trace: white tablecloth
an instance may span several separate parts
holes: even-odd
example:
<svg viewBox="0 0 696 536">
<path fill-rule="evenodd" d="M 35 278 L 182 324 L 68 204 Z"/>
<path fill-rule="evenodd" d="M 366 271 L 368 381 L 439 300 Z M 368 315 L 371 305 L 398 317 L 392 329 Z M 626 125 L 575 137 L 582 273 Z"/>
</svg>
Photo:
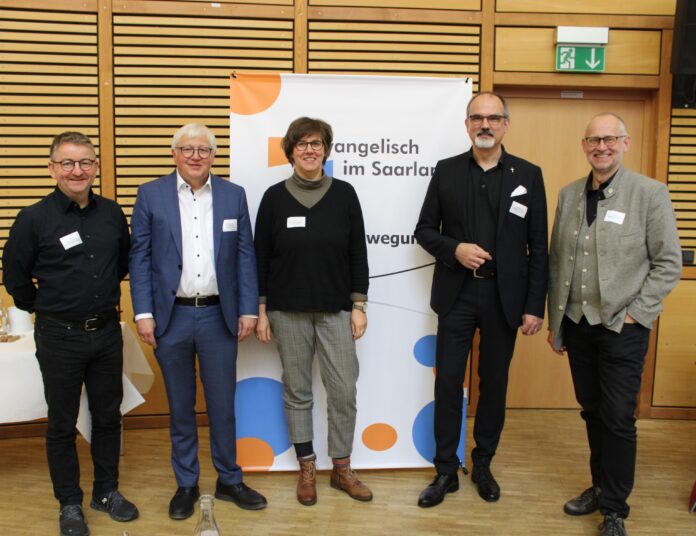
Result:
<svg viewBox="0 0 696 536">
<path fill-rule="evenodd" d="M 43 391 L 43 384 L 38 362 L 35 356 L 35 345 L 32 332 L 13 342 L 0 344 L 0 423 L 7 423 L 29 421 L 46 417 L 47 409 Z M 129 327 L 121 323 L 123 337 L 124 369 L 123 379 L 124 389 L 124 396 L 121 409 L 123 415 L 145 402 L 141 394 L 148 392 L 154 381 L 154 374 L 134 335 Z M 78 422 L 78 430 L 89 440 L 91 430 L 86 393 L 83 386 L 82 397 Z"/>
</svg>

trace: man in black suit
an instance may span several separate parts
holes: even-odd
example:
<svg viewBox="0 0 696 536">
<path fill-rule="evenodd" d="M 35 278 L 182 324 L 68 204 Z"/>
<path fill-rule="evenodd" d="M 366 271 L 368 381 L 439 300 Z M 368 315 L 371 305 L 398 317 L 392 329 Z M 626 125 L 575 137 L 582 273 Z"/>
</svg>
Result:
<svg viewBox="0 0 696 536">
<path fill-rule="evenodd" d="M 475 418 L 472 481 L 477 484 L 479 494 L 486 502 L 499 500 L 500 489 L 490 470 L 504 423 L 508 372 L 518 328 L 526 335 L 533 335 L 541 329 L 548 281 L 547 218 L 546 196 L 540 167 L 504 152 L 502 141 L 510 122 L 508 108 L 503 98 L 495 93 L 483 92 L 472 98 L 467 108 L 466 126 L 473 145 L 467 152 L 438 162 L 426 194 L 415 233 L 418 243 L 436 259 L 430 305 L 438 315 L 435 393 L 436 478 L 419 496 L 418 506 L 429 507 L 442 503 L 446 494 L 459 488 L 457 469 L 462 463 L 456 455 L 462 420 L 463 386 L 467 361 L 476 328 L 480 330 L 480 353 L 479 362 L 480 396 Z"/>
</svg>

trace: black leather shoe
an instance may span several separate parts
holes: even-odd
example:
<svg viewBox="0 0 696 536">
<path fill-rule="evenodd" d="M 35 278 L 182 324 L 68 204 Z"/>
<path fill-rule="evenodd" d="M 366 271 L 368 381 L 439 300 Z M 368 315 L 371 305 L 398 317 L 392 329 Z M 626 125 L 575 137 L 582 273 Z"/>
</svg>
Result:
<svg viewBox="0 0 696 536">
<path fill-rule="evenodd" d="M 89 530 L 86 524 L 81 505 L 66 505 L 61 507 L 59 520 L 61 536 L 89 536 Z"/>
<path fill-rule="evenodd" d="M 136 506 L 125 498 L 116 490 L 105 495 L 93 498 L 90 503 L 90 507 L 99 511 L 108 513 L 113 520 L 121 522 L 126 522 L 134 520 L 139 516 L 139 512 Z"/>
<path fill-rule="evenodd" d="M 601 491 L 599 487 L 593 486 L 584 491 L 578 496 L 566 502 L 563 508 L 564 512 L 569 515 L 576 516 L 584 515 L 592 513 L 599 509 L 599 498 Z"/>
<path fill-rule="evenodd" d="M 604 521 L 599 526 L 601 536 L 627 536 L 627 532 L 624 526 L 623 518 L 616 513 L 612 512 L 604 516 Z"/>
<path fill-rule="evenodd" d="M 194 506 L 200 495 L 198 486 L 191 487 L 179 487 L 169 503 L 169 518 L 176 520 L 183 520 L 189 518 L 194 512 Z"/>
<path fill-rule="evenodd" d="M 230 485 L 224 485 L 218 480 L 216 484 L 216 489 L 215 496 L 217 499 L 234 502 L 238 507 L 249 510 L 258 510 L 267 507 L 267 501 L 264 496 L 260 494 L 242 482 Z"/>
<path fill-rule="evenodd" d="M 456 492 L 459 488 L 459 483 L 457 474 L 451 475 L 437 474 L 432 483 L 421 492 L 418 501 L 418 506 L 424 508 L 432 507 L 442 503 L 447 493 Z"/>
<path fill-rule="evenodd" d="M 500 488 L 492 474 L 488 466 L 474 466 L 472 472 L 471 478 L 473 483 L 477 484 L 478 492 L 479 496 L 486 501 L 491 502 L 497 501 L 500 497 Z"/>
</svg>

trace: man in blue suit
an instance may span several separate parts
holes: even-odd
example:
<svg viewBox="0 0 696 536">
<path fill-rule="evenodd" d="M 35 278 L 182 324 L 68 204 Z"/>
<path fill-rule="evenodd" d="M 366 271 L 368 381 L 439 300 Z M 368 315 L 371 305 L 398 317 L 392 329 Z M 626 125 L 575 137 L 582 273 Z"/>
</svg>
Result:
<svg viewBox="0 0 696 536">
<path fill-rule="evenodd" d="M 235 397 L 237 344 L 254 331 L 258 310 L 258 292 L 254 248 L 244 189 L 210 173 L 216 149 L 215 136 L 205 125 L 187 123 L 173 136 L 171 150 L 176 169 L 173 173 L 143 185 L 139 189 L 131 220 L 132 244 L 130 256 L 131 290 L 137 330 L 142 340 L 153 347 L 164 378 L 170 409 L 170 433 L 172 444 L 172 462 L 178 488 L 168 507 L 171 519 L 186 519 L 192 515 L 199 492 L 198 441 L 194 406 L 196 397 L 196 354 L 209 417 L 212 460 L 218 474 L 215 497 L 233 502 L 242 508 L 256 510 L 267 506 L 266 498 L 242 483 L 242 470 L 236 463 Z"/>
</svg>

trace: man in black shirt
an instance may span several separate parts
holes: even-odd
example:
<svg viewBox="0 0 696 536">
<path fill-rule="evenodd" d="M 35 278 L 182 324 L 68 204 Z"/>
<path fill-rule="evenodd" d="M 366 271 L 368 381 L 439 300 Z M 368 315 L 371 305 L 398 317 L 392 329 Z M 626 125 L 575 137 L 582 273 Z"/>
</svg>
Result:
<svg viewBox="0 0 696 536">
<path fill-rule="evenodd" d="M 121 432 L 122 370 L 122 342 L 119 318 L 120 282 L 128 271 L 129 234 L 126 219 L 120 207 L 113 201 L 94 194 L 91 189 L 99 167 L 91 140 L 79 132 L 64 132 L 53 140 L 48 168 L 58 187 L 39 202 L 20 211 L 11 230 L 3 254 L 3 282 L 18 308 L 36 313 L 35 336 L 37 357 L 41 370 L 48 409 L 48 425 L 46 435 L 47 458 L 55 495 L 60 503 L 60 535 L 80 536 L 89 534 L 81 506 L 83 495 L 80 485 L 79 463 L 75 444 L 77 419 L 83 382 L 86 387 L 92 421 L 91 451 L 94 467 L 94 478 L 91 508 L 108 513 L 116 521 L 130 521 L 138 516 L 138 509 L 118 492 L 118 469 Z"/>
<path fill-rule="evenodd" d="M 434 424 L 436 444 L 435 465 L 437 476 L 419 497 L 418 506 L 431 507 L 441 503 L 447 493 L 459 488 L 457 470 L 462 461 L 457 456 L 462 420 L 463 385 L 468 357 L 476 329 L 480 331 L 479 380 L 479 397 L 473 434 L 476 445 L 471 454 L 473 463 L 472 480 L 477 486 L 480 497 L 487 501 L 498 501 L 500 488 L 490 469 L 504 426 L 508 372 L 518 329 L 527 336 L 537 334 L 542 324 L 548 279 L 547 214 L 545 191 L 540 168 L 505 151 L 501 143 L 509 127 L 509 112 L 503 97 L 485 91 L 471 99 L 467 108 L 467 131 L 472 143 L 471 150 L 438 162 L 426 194 L 415 233 L 418 243 L 436 259 L 430 305 L 438 315 Z"/>
</svg>

